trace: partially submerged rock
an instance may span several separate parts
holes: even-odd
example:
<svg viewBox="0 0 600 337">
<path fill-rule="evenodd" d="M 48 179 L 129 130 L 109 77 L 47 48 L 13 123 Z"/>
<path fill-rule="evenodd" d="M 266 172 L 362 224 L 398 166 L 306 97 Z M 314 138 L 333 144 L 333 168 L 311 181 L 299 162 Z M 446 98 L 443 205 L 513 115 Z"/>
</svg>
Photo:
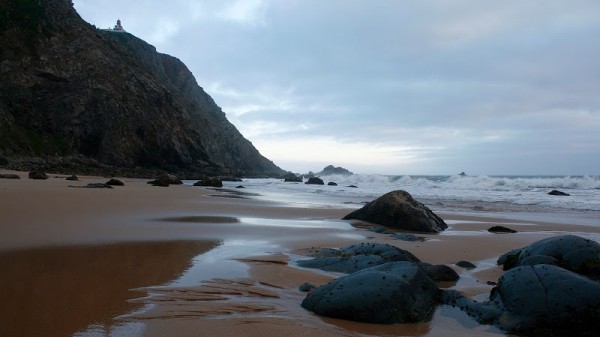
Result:
<svg viewBox="0 0 600 337">
<path fill-rule="evenodd" d="M 203 179 L 196 182 L 193 186 L 212 187 L 222 187 L 223 185 L 222 181 L 217 177 L 206 177 L 208 178 L 203 178 Z"/>
<path fill-rule="evenodd" d="M 497 225 L 499 226 L 494 226 L 488 229 L 488 232 L 499 234 L 513 233 L 517 233 L 517 231 L 503 226 L 501 226 Z"/>
<path fill-rule="evenodd" d="M 297 261 L 299 266 L 309 268 L 315 268 L 330 271 L 346 273 L 350 273 L 374 266 L 394 261 L 404 261 L 419 262 L 419 259 L 409 252 L 391 245 L 375 243 L 362 243 L 353 245 L 338 249 L 330 249 L 322 250 L 314 259 Z"/>
<path fill-rule="evenodd" d="M 553 190 L 548 193 L 549 195 L 560 196 L 570 196 L 570 194 L 568 194 L 568 193 L 557 190 Z"/>
<path fill-rule="evenodd" d="M 180 185 L 184 183 L 176 176 L 171 174 L 168 174 L 164 173 L 166 174 L 162 174 L 156 179 L 166 182 L 171 185 Z"/>
<path fill-rule="evenodd" d="M 299 176 L 293 173 L 290 173 L 283 176 L 284 180 L 284 182 L 303 182 L 303 177 L 301 176 Z"/>
<path fill-rule="evenodd" d="M 403 323 L 423 321 L 428 319 L 439 299 L 440 291 L 434 282 L 418 267 L 413 262 L 392 262 L 365 269 L 337 279 L 312 291 L 307 296 L 302 303 L 303 307 L 319 315 L 369 323 Z"/>
<path fill-rule="evenodd" d="M 324 185 L 324 181 L 320 178 L 316 177 L 313 177 L 309 178 L 305 184 L 323 185 Z"/>
<path fill-rule="evenodd" d="M 392 235 L 392 238 L 404 241 L 413 242 L 420 241 L 424 241 L 425 239 L 424 237 L 420 237 L 413 234 L 407 233 L 396 233 Z"/>
<path fill-rule="evenodd" d="M 107 182 L 104 184 L 111 186 L 124 186 L 124 183 L 122 181 L 112 178 L 114 179 L 111 179 Z"/>
<path fill-rule="evenodd" d="M 0 174 L 0 179 L 20 179 L 20 176 L 16 174 Z"/>
<path fill-rule="evenodd" d="M 76 175 L 72 175 L 68 177 L 65 179 L 68 181 L 79 181 L 78 177 Z"/>
<path fill-rule="evenodd" d="M 441 232 L 449 226 L 439 217 L 423 204 L 413 199 L 409 193 L 401 190 L 396 190 L 388 193 L 357 210 L 345 216 L 342 220 L 360 220 L 389 227 L 398 228 L 404 230 L 422 232 Z"/>
<path fill-rule="evenodd" d="M 503 265 L 504 270 L 508 270 L 515 267 L 524 265 L 547 264 L 551 264 L 558 265 L 571 271 L 585 275 L 596 280 L 600 280 L 600 245 L 598 242 L 580 237 L 575 235 L 560 235 L 535 242 L 530 245 L 523 248 L 511 251 L 501 256 L 497 261 L 498 265 Z"/>
<path fill-rule="evenodd" d="M 45 172 L 39 171 L 30 171 L 28 175 L 29 179 L 40 180 L 44 180 L 48 179 L 48 177 Z"/>
<path fill-rule="evenodd" d="M 468 261 L 464 261 L 464 260 L 456 263 L 456 266 L 469 270 L 476 268 L 476 265 Z"/>
</svg>

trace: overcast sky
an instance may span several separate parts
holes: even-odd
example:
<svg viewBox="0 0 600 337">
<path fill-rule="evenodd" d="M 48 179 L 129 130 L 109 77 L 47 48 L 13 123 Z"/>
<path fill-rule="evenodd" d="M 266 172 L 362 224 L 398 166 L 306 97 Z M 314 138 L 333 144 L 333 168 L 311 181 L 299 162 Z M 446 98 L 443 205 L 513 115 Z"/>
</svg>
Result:
<svg viewBox="0 0 600 337">
<path fill-rule="evenodd" d="M 451 174 L 463 171 L 472 174 L 600 174 L 600 0 L 516 0 L 512 1 L 462 0 L 384 0 L 174 0 L 168 1 L 74 0 L 75 7 L 84 20 L 101 28 L 113 27 L 118 17 L 126 30 L 155 46 L 158 51 L 178 57 L 190 68 L 200 86 L 208 92 L 245 137 L 264 155 L 286 170 L 297 172 L 318 171 L 330 163 L 361 173 L 408 174 Z"/>
</svg>

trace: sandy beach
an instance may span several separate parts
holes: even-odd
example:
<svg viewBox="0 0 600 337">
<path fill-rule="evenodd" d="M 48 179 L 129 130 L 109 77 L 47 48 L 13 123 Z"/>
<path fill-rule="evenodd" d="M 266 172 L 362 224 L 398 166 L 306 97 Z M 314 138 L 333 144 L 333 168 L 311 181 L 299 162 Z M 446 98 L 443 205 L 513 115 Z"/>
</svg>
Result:
<svg viewBox="0 0 600 337">
<path fill-rule="evenodd" d="M 22 179 L 0 181 L 0 336 L 315 336 L 506 336 L 496 328 L 480 325 L 456 308 L 439 306 L 430 321 L 417 324 L 374 325 L 319 317 L 299 306 L 306 294 L 297 289 L 305 281 L 319 286 L 340 275 L 296 267 L 295 261 L 305 258 L 312 248 L 337 247 L 365 241 L 387 243 L 408 250 L 425 262 L 450 265 L 462 276 L 456 284 L 443 284 L 477 299 L 484 299 L 503 271 L 494 264 L 499 255 L 543 238 L 564 233 L 600 233 L 600 228 L 572 223 L 555 223 L 552 218 L 536 221 L 482 214 L 438 213 L 451 227 L 441 234 L 427 234 L 424 242 L 404 242 L 340 220 L 350 210 L 341 208 L 310 208 L 259 200 L 242 192 L 177 185 L 164 188 L 150 186 L 142 179 L 120 178 L 126 185 L 109 189 L 77 188 L 93 182 L 104 182 L 109 179 L 98 177 L 79 177 L 80 181 L 66 181 L 64 176 L 50 174 L 49 180 L 29 180 L 25 172 L 1 172 L 19 174 Z M 493 234 L 486 231 L 493 225 L 502 225 L 517 230 L 516 234 Z M 462 260 L 473 262 L 478 267 L 469 271 L 453 265 Z"/>
</svg>

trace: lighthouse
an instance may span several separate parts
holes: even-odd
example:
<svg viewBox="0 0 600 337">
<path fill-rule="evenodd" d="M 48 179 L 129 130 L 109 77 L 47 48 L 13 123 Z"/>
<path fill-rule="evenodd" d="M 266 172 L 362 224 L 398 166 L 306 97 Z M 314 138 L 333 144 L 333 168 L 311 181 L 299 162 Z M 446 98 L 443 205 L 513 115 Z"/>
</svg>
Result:
<svg viewBox="0 0 600 337">
<path fill-rule="evenodd" d="M 113 30 L 118 31 L 124 31 L 124 29 L 121 23 L 121 21 L 122 20 L 118 19 L 116 24 L 113 29 Z"/>
</svg>

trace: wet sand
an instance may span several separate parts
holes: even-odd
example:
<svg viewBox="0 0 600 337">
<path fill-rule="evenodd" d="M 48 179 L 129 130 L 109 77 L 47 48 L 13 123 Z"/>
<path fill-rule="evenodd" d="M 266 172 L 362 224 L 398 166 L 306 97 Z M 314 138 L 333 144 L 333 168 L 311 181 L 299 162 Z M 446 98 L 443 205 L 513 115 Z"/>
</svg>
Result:
<svg viewBox="0 0 600 337">
<path fill-rule="evenodd" d="M 232 193 L 188 186 L 153 187 L 138 179 L 123 179 L 125 186 L 112 189 L 71 188 L 109 179 L 94 177 L 80 177 L 80 182 L 71 182 L 55 176 L 45 181 L 28 180 L 26 173 L 17 172 L 24 180 L 0 180 L 0 304 L 0 336 L 257 336 L 273 335 L 302 336 L 505 336 L 495 328 L 478 325 L 458 310 L 444 306 L 438 307 L 430 322 L 415 324 L 373 325 L 319 317 L 299 307 L 305 294 L 296 289 L 301 283 L 324 284 L 339 275 L 295 267 L 295 261 L 305 258 L 311 248 L 338 247 L 364 241 L 388 243 L 410 251 L 425 262 L 450 264 L 462 277 L 456 284 L 445 284 L 478 299 L 484 299 L 502 271 L 495 265 L 496 258 L 503 253 L 543 238 L 569 231 L 581 233 L 600 233 L 597 227 L 524 220 L 455 214 L 440 214 L 452 227 L 440 235 L 427 235 L 424 242 L 403 242 L 339 220 L 349 209 L 291 207 L 285 204 L 260 201 L 238 192 Z M 517 234 L 492 234 L 485 230 L 494 225 L 502 225 L 518 230 Z M 476 263 L 477 268 L 469 271 L 452 265 L 462 259 Z"/>
</svg>

